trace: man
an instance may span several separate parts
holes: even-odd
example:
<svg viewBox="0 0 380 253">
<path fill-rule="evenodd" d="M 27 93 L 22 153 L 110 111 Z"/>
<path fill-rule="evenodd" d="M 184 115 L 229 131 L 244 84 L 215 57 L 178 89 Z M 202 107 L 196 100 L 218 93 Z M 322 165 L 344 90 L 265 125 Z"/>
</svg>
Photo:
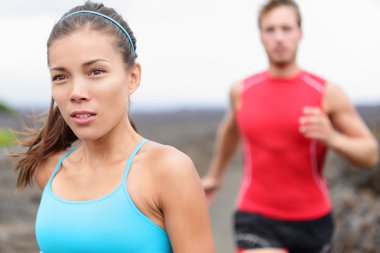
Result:
<svg viewBox="0 0 380 253">
<path fill-rule="evenodd" d="M 295 253 L 310 253 L 329 252 L 333 228 L 331 215 L 332 207 L 325 181 L 322 174 L 322 169 L 327 148 L 334 150 L 355 165 L 366 168 L 372 168 L 378 161 L 376 141 L 343 91 L 337 86 L 327 83 L 324 79 L 300 69 L 296 62 L 297 48 L 302 37 L 301 16 L 297 4 L 292 0 L 271 0 L 262 7 L 258 18 L 261 40 L 269 59 L 269 67 L 267 71 L 249 77 L 234 84 L 230 92 L 231 106 L 219 128 L 215 151 L 208 174 L 202 181 L 208 197 L 220 186 L 226 166 L 235 151 L 240 139 L 243 145 L 245 168 L 235 215 L 235 236 L 238 252 L 251 253 L 267 252 L 278 253 L 288 252 Z"/>
</svg>

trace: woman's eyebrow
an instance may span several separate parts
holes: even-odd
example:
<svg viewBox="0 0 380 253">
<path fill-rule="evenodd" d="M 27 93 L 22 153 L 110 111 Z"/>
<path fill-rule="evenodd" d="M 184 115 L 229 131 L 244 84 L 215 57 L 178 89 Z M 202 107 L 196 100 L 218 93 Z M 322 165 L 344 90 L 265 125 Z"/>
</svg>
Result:
<svg viewBox="0 0 380 253">
<path fill-rule="evenodd" d="M 57 66 L 58 67 L 49 67 L 50 72 L 51 71 L 53 70 L 62 71 L 66 71 L 66 68 Z"/>
<path fill-rule="evenodd" d="M 103 61 L 108 63 L 108 61 L 103 59 L 93 59 L 95 60 L 91 60 L 82 64 L 82 67 L 88 67 L 88 66 L 100 61 Z"/>
<path fill-rule="evenodd" d="M 82 67 L 87 67 L 97 62 L 102 61 L 103 61 L 108 63 L 108 61 L 103 59 L 93 59 L 95 60 L 91 60 L 82 64 Z M 56 66 L 54 67 L 49 67 L 50 72 L 51 71 L 53 70 L 62 71 L 66 71 L 66 68 L 64 67 Z"/>
</svg>

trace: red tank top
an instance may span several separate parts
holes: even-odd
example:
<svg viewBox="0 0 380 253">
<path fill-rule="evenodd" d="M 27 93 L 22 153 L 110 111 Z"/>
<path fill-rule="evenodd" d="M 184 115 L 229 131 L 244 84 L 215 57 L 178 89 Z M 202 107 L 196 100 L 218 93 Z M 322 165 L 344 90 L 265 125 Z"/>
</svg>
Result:
<svg viewBox="0 0 380 253">
<path fill-rule="evenodd" d="M 269 217 L 286 220 L 304 220 L 318 218 L 330 212 L 332 207 L 327 188 L 322 172 L 326 150 L 325 146 L 316 140 L 305 138 L 299 131 L 299 120 L 304 106 L 316 106 L 321 107 L 322 98 L 326 82 L 321 78 L 301 70 L 296 77 L 288 79 L 270 77 L 268 72 L 257 74 L 246 79 L 243 84 L 243 88 L 240 99 L 241 105 L 237 112 L 237 121 L 243 141 L 244 159 L 244 173 L 238 204 L 238 210 L 254 213 L 259 213 Z"/>
</svg>

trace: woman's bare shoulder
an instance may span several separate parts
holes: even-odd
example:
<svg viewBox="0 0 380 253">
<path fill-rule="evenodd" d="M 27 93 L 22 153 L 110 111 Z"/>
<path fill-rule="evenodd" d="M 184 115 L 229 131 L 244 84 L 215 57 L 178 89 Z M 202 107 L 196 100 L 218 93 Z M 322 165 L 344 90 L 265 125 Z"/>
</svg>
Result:
<svg viewBox="0 0 380 253">
<path fill-rule="evenodd" d="M 43 189 L 47 183 L 50 177 L 59 161 L 59 160 L 67 151 L 68 150 L 64 150 L 55 153 L 47 158 L 47 159 L 42 160 L 37 166 L 34 175 L 34 179 L 40 189 Z"/>
<path fill-rule="evenodd" d="M 165 202 L 171 199 L 175 199 L 180 196 L 185 195 L 201 187 L 199 175 L 190 157 L 174 147 L 151 142 L 147 146 L 145 150 L 146 154 L 142 157 L 144 166 L 149 175 L 150 181 L 154 186 L 157 191 L 159 198 Z M 173 191 L 176 191 L 175 195 Z"/>
<path fill-rule="evenodd" d="M 174 173 L 175 174 L 179 173 L 183 173 L 187 170 L 196 170 L 192 161 L 188 156 L 178 149 L 171 146 L 158 143 L 150 141 L 146 146 L 144 154 L 144 164 L 147 164 L 150 168 L 154 168 L 151 173 L 163 173 L 166 175 Z"/>
</svg>

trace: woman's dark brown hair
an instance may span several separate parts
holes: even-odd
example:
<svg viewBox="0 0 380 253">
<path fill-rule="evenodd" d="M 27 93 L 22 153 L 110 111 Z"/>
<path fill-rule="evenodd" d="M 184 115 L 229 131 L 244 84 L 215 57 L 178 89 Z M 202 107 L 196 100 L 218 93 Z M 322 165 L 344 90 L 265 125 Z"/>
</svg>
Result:
<svg viewBox="0 0 380 253">
<path fill-rule="evenodd" d="M 42 127 L 19 134 L 21 138 L 16 143 L 25 148 L 25 152 L 14 152 L 9 155 L 18 159 L 15 168 L 18 172 L 17 191 L 20 191 L 32 183 L 34 175 L 39 163 L 43 161 L 55 153 L 69 148 L 78 138 L 65 122 L 58 108 L 53 99 L 52 99 L 46 119 Z M 58 21 L 54 26 L 47 41 L 47 52 L 49 56 L 49 49 L 53 42 L 57 39 L 70 34 L 77 30 L 85 27 L 94 30 L 106 33 L 114 36 L 115 40 L 114 46 L 123 56 L 123 60 L 127 69 L 135 64 L 136 54 L 133 50 L 127 36 L 122 31 L 119 27 L 110 21 L 100 16 L 86 13 L 79 13 L 81 14 L 72 15 Z M 105 15 L 117 21 L 129 34 L 134 47 L 136 50 L 136 40 L 128 24 L 123 19 L 114 9 L 106 7 L 103 4 L 95 3 L 88 1 L 83 5 L 75 7 L 63 15 L 64 17 L 71 13 L 83 10 L 94 11 Z M 132 127 L 136 130 L 134 123 L 130 120 Z"/>
</svg>

